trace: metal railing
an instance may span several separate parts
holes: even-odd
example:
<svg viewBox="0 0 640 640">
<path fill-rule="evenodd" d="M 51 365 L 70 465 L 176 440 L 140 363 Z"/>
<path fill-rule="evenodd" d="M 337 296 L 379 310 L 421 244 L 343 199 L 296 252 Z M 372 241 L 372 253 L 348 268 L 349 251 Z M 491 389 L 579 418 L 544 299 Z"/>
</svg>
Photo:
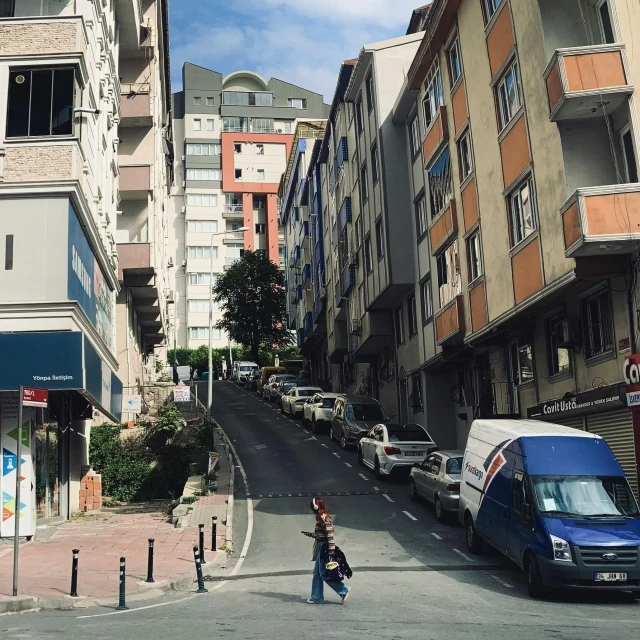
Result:
<svg viewBox="0 0 640 640">
<path fill-rule="evenodd" d="M 121 83 L 121 94 L 124 95 L 147 94 L 150 93 L 151 86 L 149 82 L 141 82 L 137 83 Z"/>
<path fill-rule="evenodd" d="M 225 213 L 229 213 L 242 212 L 243 208 L 243 204 L 224 204 L 223 207 L 223 212 Z"/>
</svg>

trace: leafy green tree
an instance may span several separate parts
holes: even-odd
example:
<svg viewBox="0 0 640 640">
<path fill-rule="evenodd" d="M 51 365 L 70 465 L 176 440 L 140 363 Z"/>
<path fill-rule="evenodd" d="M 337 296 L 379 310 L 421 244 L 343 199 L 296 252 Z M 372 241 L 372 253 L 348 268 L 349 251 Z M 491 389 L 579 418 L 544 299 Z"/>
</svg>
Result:
<svg viewBox="0 0 640 640">
<path fill-rule="evenodd" d="M 193 367 L 198 369 L 201 378 L 203 372 L 208 371 L 208 345 L 202 345 L 193 351 L 192 352 L 188 363 Z M 218 350 L 212 348 L 212 360 L 213 370 L 222 370 L 222 363 L 223 359 Z"/>
<path fill-rule="evenodd" d="M 286 297 L 283 274 L 264 252 L 245 251 L 241 259 L 236 262 L 218 279 L 214 289 L 215 300 L 221 305 L 222 317 L 216 326 L 227 331 L 232 340 L 250 349 L 252 360 L 258 362 L 261 349 L 286 348 L 292 341 L 292 336 L 286 325 Z"/>
<path fill-rule="evenodd" d="M 185 366 L 190 364 L 190 359 L 192 355 L 192 350 L 187 348 L 178 348 L 174 350 L 172 349 L 167 351 L 167 364 L 172 367 L 177 361 L 177 365 L 181 366 Z"/>
</svg>

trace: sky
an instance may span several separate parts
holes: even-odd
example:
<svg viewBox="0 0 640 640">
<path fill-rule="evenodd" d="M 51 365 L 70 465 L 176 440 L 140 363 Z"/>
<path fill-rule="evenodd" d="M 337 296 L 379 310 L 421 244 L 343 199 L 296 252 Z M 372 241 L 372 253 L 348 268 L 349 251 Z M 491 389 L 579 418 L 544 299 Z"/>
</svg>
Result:
<svg viewBox="0 0 640 640">
<path fill-rule="evenodd" d="M 187 61 L 225 74 L 242 69 L 255 71 L 267 79 L 275 77 L 324 95 L 325 102 L 330 103 L 334 92 L 341 61 L 357 57 L 364 44 L 405 35 L 414 7 L 426 4 L 428 0 L 169 0 L 172 91 L 181 90 L 183 64 Z"/>
</svg>

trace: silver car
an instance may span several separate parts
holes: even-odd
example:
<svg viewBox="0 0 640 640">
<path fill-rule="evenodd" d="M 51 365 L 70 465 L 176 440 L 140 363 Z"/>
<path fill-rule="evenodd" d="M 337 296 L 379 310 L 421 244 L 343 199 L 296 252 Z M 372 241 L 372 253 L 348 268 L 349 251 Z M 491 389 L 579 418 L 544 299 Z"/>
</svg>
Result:
<svg viewBox="0 0 640 640">
<path fill-rule="evenodd" d="M 410 496 L 413 501 L 418 501 L 421 497 L 434 504 L 436 517 L 440 522 L 444 521 L 450 513 L 457 513 L 458 509 L 460 490 L 460 481 L 464 451 L 458 450 L 432 452 L 422 463 L 417 464 L 412 468 L 410 478 Z"/>
</svg>

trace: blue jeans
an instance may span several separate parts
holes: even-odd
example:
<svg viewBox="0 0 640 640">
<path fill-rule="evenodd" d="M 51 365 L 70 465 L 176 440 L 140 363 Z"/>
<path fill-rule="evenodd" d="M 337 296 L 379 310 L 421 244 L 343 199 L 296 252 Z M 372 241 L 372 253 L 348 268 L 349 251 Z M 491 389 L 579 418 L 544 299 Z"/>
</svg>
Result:
<svg viewBox="0 0 640 640">
<path fill-rule="evenodd" d="M 343 582 L 331 582 L 326 580 L 326 573 L 323 560 L 323 552 L 328 543 L 324 542 L 318 546 L 318 552 L 314 567 L 312 584 L 311 599 L 317 602 L 324 602 L 324 595 L 323 582 L 327 582 L 328 586 L 332 588 L 340 597 L 344 596 L 348 593 L 349 589 L 348 585 Z"/>
</svg>

